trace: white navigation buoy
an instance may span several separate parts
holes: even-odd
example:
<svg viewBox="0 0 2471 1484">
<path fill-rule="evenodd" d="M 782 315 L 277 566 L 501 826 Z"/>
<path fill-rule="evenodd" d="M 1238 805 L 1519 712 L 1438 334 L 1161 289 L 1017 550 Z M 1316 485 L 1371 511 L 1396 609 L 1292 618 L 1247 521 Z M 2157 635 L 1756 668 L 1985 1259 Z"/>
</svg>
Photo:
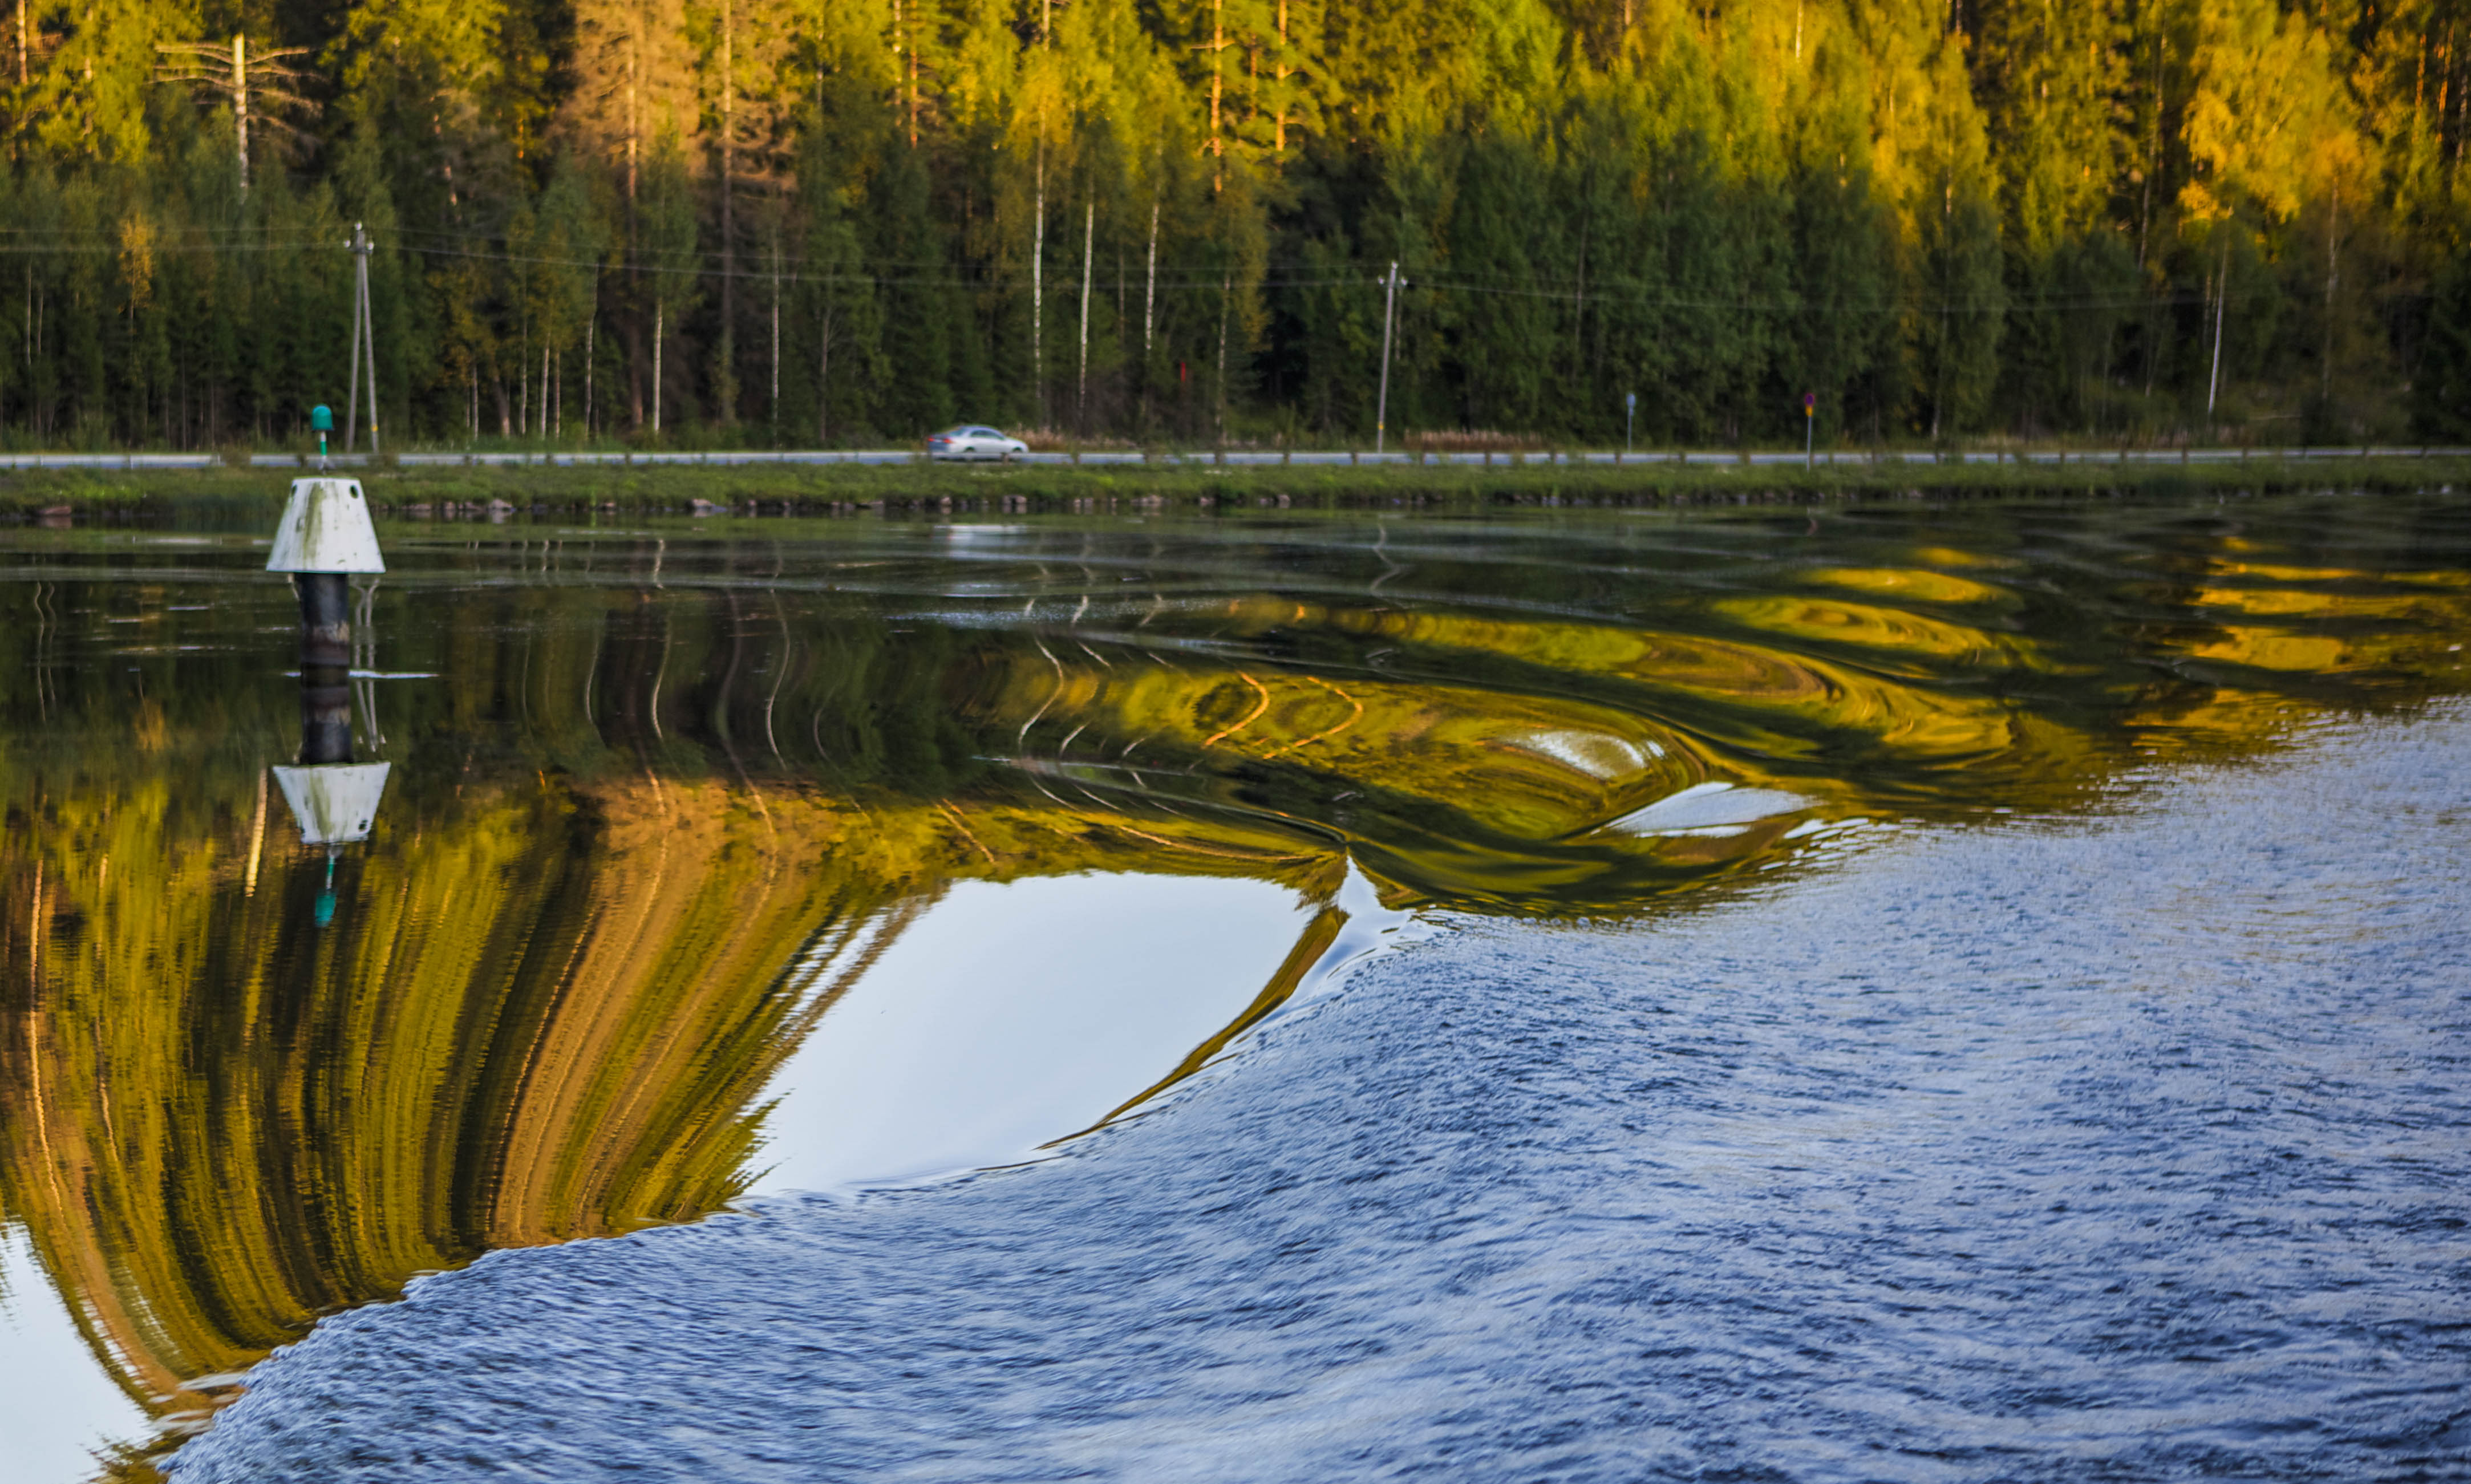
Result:
<svg viewBox="0 0 2471 1484">
<path fill-rule="evenodd" d="M 315 921 L 321 930 L 331 925 L 338 906 L 334 879 L 341 847 L 367 839 L 391 767 L 388 763 L 353 765 L 351 755 L 349 574 L 383 574 L 385 567 L 363 489 L 355 480 L 322 477 L 294 480 L 265 570 L 290 574 L 299 600 L 302 621 L 301 665 L 302 745 L 298 765 L 271 769 L 307 846 L 323 846 L 327 855 L 326 880 L 316 901 Z M 321 441 L 332 413 L 322 406 L 316 410 Z"/>
<path fill-rule="evenodd" d="M 300 574 L 379 574 L 386 570 L 363 490 L 357 480 L 334 478 L 294 479 L 265 571 Z"/>
<path fill-rule="evenodd" d="M 390 764 L 382 762 L 363 765 L 339 764 L 275 767 L 271 770 L 299 829 L 304 845 L 332 847 L 364 841 L 368 836 L 390 770 Z"/>
<path fill-rule="evenodd" d="M 391 765 L 333 763 L 271 768 L 306 845 L 324 847 L 327 859 L 325 880 L 314 905 L 314 920 L 320 930 L 332 925 L 339 905 L 334 880 L 341 846 L 364 841 L 368 837 Z"/>
</svg>

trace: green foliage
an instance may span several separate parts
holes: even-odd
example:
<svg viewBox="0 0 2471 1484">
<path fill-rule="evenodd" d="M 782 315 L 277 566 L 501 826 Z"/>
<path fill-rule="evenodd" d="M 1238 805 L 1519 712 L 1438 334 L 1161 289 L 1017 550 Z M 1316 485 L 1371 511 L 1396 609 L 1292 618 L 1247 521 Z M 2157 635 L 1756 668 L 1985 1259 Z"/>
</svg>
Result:
<svg viewBox="0 0 2471 1484">
<path fill-rule="evenodd" d="M 1376 419 L 1386 266 L 1402 265 L 1391 354 L 1390 433 L 1492 431 L 1608 443 L 1632 391 L 1653 440 L 1799 440 L 1802 394 L 1818 397 L 1818 436 L 1843 444 L 1989 434 L 2265 437 L 2307 412 L 2324 436 L 2373 436 L 2430 414 L 2406 386 L 2447 333 L 2428 288 L 2467 236 L 2465 0 L 2412 0 L 2387 16 L 2243 0 L 1987 0 L 1954 10 L 1915 0 L 1208 0 L 1000 8 L 966 0 L 910 0 L 880 14 L 795 0 L 706 5 L 406 0 L 271 12 L 250 49 L 306 48 L 318 63 L 299 101 L 256 82 L 244 135 L 231 83 L 179 90 L 152 82 L 158 42 L 226 43 L 229 16 L 178 0 L 111 0 L 97 7 L 30 4 L 26 79 L 7 86 L 0 440 L 21 445 L 214 446 L 292 441 L 308 404 L 343 402 L 351 224 L 368 227 L 381 420 L 390 443 L 905 439 L 955 417 L 1039 422 L 1082 436 L 1362 440 Z"/>
<path fill-rule="evenodd" d="M 874 257 L 878 264 L 883 356 L 888 364 L 881 402 L 884 429 L 898 436 L 919 436 L 953 416 L 954 294 L 931 200 L 932 180 L 917 150 L 893 149 L 871 185 L 867 212 L 875 227 Z"/>
<path fill-rule="evenodd" d="M 2412 385 L 2413 426 L 2423 436 L 2458 442 L 2471 439 L 2471 258 L 2458 258 L 2442 272 L 2431 300 L 2427 323 Z"/>
</svg>

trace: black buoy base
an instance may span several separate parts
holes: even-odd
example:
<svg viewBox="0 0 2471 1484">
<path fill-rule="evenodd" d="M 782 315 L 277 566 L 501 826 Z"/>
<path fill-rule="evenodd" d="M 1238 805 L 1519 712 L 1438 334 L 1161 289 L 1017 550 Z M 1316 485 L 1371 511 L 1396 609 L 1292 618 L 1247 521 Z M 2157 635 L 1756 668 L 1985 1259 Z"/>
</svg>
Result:
<svg viewBox="0 0 2471 1484">
<path fill-rule="evenodd" d="M 352 763 L 351 695 L 346 668 L 318 666 L 304 668 L 301 678 L 301 747 L 298 761 L 303 766 Z"/>
<path fill-rule="evenodd" d="M 345 575 L 338 573 L 294 574 L 294 581 L 299 597 L 302 626 L 301 661 L 304 669 L 320 666 L 348 667 L 350 660 L 349 587 Z"/>
<path fill-rule="evenodd" d="M 349 587 L 344 574 L 295 574 L 294 580 L 299 596 L 302 624 L 301 670 L 302 742 L 299 762 L 306 766 L 352 762 L 351 731 Z"/>
</svg>

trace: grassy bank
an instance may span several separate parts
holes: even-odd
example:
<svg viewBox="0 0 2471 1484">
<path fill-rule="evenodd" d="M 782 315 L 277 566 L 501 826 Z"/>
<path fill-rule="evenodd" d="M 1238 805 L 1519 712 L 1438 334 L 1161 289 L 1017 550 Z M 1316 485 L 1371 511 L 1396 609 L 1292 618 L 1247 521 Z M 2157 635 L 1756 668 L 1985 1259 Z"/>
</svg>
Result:
<svg viewBox="0 0 2471 1484">
<path fill-rule="evenodd" d="M 1265 505 L 1310 508 L 1548 505 L 1689 506 L 2042 494 L 2095 496 L 2316 489 L 2401 490 L 2471 486 L 2471 458 L 2382 457 L 2179 463 L 1947 464 L 1918 460 L 1827 466 L 1641 463 L 1614 466 L 1383 467 L 1241 465 L 1224 467 L 849 465 L 470 467 L 377 468 L 359 475 L 381 514 L 417 520 L 532 514 L 569 518 L 596 510 L 627 514 L 825 514 L 864 510 L 1087 511 Z M 26 470 L 0 475 L 0 519 L 122 519 L 148 523 L 272 516 L 296 471 L 214 469 L 194 471 Z"/>
</svg>

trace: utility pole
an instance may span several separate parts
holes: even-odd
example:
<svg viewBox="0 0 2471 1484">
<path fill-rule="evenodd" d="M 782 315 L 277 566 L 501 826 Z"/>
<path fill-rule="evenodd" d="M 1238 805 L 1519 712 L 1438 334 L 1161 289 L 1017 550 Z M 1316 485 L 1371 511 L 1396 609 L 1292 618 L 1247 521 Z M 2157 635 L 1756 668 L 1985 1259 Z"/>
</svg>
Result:
<svg viewBox="0 0 2471 1484">
<path fill-rule="evenodd" d="M 356 222 L 356 234 L 359 240 L 357 275 L 361 317 L 361 333 L 366 348 L 366 386 L 369 408 L 372 457 L 379 453 L 379 418 L 375 368 L 375 353 L 369 272 L 369 261 L 373 244 Z"/>
<path fill-rule="evenodd" d="M 1377 409 L 1377 458 L 1384 452 L 1386 433 L 1386 402 L 1392 347 L 1396 294 L 1403 283 L 1399 274 L 1398 264 L 1394 259 L 1382 283 L 1385 287 L 1385 301 L 1382 353 Z"/>
<path fill-rule="evenodd" d="M 355 447 L 358 410 L 362 393 L 365 364 L 371 436 L 371 455 L 378 453 L 379 439 L 373 332 L 369 297 L 368 257 L 372 247 L 362 223 L 356 222 L 348 247 L 354 255 L 354 293 L 351 365 L 345 432 L 346 451 Z"/>
<path fill-rule="evenodd" d="M 363 346 L 361 328 L 361 280 L 360 276 L 362 224 L 356 222 L 353 236 L 346 245 L 354 256 L 354 295 L 351 316 L 350 371 L 347 377 L 347 407 L 345 426 L 345 452 L 354 451 L 361 379 L 361 361 Z M 321 469 L 323 464 L 321 445 Z"/>
</svg>

